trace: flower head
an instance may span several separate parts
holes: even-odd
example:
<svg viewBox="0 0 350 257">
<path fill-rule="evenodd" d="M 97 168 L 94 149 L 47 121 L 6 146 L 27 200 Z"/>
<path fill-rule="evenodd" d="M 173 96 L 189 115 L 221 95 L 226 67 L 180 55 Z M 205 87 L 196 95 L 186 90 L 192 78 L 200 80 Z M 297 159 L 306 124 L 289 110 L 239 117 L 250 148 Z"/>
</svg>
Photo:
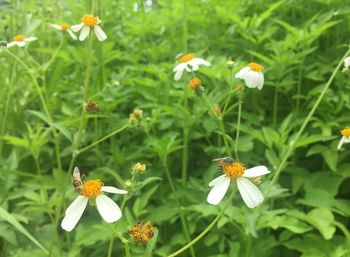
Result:
<svg viewBox="0 0 350 257">
<path fill-rule="evenodd" d="M 195 54 L 188 54 L 186 55 L 182 55 L 178 57 L 180 64 L 177 65 L 173 70 L 175 73 L 174 80 L 178 81 L 181 77 L 185 69 L 188 72 L 193 72 L 198 70 L 200 65 L 208 66 L 212 65 L 210 63 L 201 58 L 197 58 L 196 59 Z"/>
<path fill-rule="evenodd" d="M 130 113 L 128 122 L 132 125 L 138 125 L 142 117 L 143 113 L 143 111 L 141 109 L 135 108 L 131 114 Z"/>
<path fill-rule="evenodd" d="M 107 35 L 105 33 L 99 25 L 102 21 L 100 20 L 98 16 L 89 15 L 85 15 L 81 18 L 81 22 L 80 24 L 74 25 L 71 27 L 72 31 L 77 32 L 81 30 L 79 37 L 79 41 L 84 41 L 88 36 L 90 32 L 90 28 L 94 27 L 93 28 L 96 36 L 99 41 L 103 41 L 107 39 Z"/>
<path fill-rule="evenodd" d="M 141 243 L 147 243 L 154 235 L 154 233 L 156 229 L 152 224 L 151 221 L 147 221 L 146 223 L 143 223 L 139 221 L 138 220 L 137 224 L 132 227 L 128 232 L 136 242 Z"/>
<path fill-rule="evenodd" d="M 350 63 L 350 56 L 349 56 L 345 58 L 344 61 L 344 65 L 343 72 L 347 71 L 348 69 L 349 71 Z"/>
<path fill-rule="evenodd" d="M 136 173 L 140 174 L 144 173 L 146 169 L 146 165 L 139 162 L 137 163 L 133 166 L 133 171 Z"/>
<path fill-rule="evenodd" d="M 191 79 L 188 85 L 188 87 L 192 89 L 192 90 L 196 90 L 200 88 L 201 84 L 201 80 L 197 77 L 195 77 Z"/>
<path fill-rule="evenodd" d="M 99 110 L 99 104 L 98 106 L 97 102 L 89 100 L 87 100 L 84 104 L 84 109 L 88 112 L 94 114 L 92 113 L 97 113 Z"/>
<path fill-rule="evenodd" d="M 229 157 L 224 157 L 226 158 L 217 159 L 219 163 L 219 170 L 225 174 L 220 176 L 209 183 L 209 186 L 212 188 L 208 195 L 207 199 L 208 203 L 215 205 L 219 204 L 223 198 L 227 191 L 231 181 L 236 181 L 238 188 L 243 200 L 249 208 L 254 208 L 262 202 L 264 198 L 262 194 L 256 186 L 247 178 L 251 178 L 261 176 L 271 172 L 264 166 L 257 166 L 252 168 L 246 169 L 244 165 L 240 162 L 236 162 Z"/>
<path fill-rule="evenodd" d="M 250 64 L 242 69 L 237 73 L 236 73 L 235 77 L 239 79 L 243 79 L 248 88 L 257 88 L 260 90 L 262 89 L 264 82 L 264 76 L 262 72 L 265 68 L 261 65 L 256 63 L 250 63 Z"/>
<path fill-rule="evenodd" d="M 78 181 L 79 187 L 79 195 L 69 206 L 66 210 L 64 219 L 62 220 L 61 225 L 62 229 L 68 231 L 72 231 L 78 222 L 82 215 L 84 211 L 89 200 L 95 202 L 99 213 L 104 220 L 109 223 L 112 223 L 120 219 L 122 215 L 121 211 L 119 207 L 113 200 L 102 193 L 102 192 L 106 192 L 116 194 L 125 194 L 128 192 L 111 186 L 105 186 L 101 180 L 97 179 L 93 179 L 82 182 Z M 76 167 L 73 173 L 72 181 L 74 186 L 76 186 L 77 182 L 75 177 L 79 171 Z M 80 180 L 80 173 L 79 178 Z"/>
<path fill-rule="evenodd" d="M 342 136 L 342 137 L 338 145 L 337 149 L 340 150 L 340 149 L 344 143 L 350 143 L 350 128 L 345 128 L 341 130 L 340 133 Z"/>
<path fill-rule="evenodd" d="M 71 29 L 70 25 L 67 23 L 56 24 L 50 23 L 49 25 L 53 28 L 57 30 L 64 31 L 65 31 L 70 35 L 73 40 L 77 40 L 77 36 L 75 35 Z"/>
<path fill-rule="evenodd" d="M 13 37 L 13 41 L 7 44 L 8 49 L 9 48 L 16 45 L 20 47 L 26 46 L 25 45 L 26 43 L 31 42 L 37 40 L 37 38 L 35 37 L 26 37 L 22 34 L 19 34 Z"/>
</svg>

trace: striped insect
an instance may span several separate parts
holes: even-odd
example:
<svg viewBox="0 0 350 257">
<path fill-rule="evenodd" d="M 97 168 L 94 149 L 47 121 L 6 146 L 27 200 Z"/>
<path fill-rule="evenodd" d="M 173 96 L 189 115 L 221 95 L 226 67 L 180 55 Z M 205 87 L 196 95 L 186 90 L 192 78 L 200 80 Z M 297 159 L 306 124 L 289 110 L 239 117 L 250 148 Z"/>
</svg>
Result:
<svg viewBox="0 0 350 257">
<path fill-rule="evenodd" d="M 71 177 L 73 187 L 76 192 L 80 193 L 82 191 L 83 183 L 82 179 L 81 178 L 80 172 L 78 167 L 75 167 L 73 171 L 72 179 Z"/>
<path fill-rule="evenodd" d="M 225 157 L 221 158 L 213 159 L 213 161 L 218 161 L 218 168 L 219 172 L 224 172 L 225 168 L 226 167 L 234 163 L 234 160 L 230 157 Z"/>
</svg>

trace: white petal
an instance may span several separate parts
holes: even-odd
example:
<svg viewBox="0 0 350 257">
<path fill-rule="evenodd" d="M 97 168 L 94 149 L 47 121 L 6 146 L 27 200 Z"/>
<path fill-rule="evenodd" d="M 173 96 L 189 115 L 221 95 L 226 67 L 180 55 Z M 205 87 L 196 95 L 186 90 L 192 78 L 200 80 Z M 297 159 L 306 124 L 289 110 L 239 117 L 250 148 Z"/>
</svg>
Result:
<svg viewBox="0 0 350 257">
<path fill-rule="evenodd" d="M 222 180 L 222 176 L 223 177 L 227 176 L 224 174 L 216 178 L 210 182 L 209 183 L 208 185 L 211 187 L 213 187 L 217 182 Z"/>
<path fill-rule="evenodd" d="M 24 41 L 16 41 L 16 45 L 20 47 L 21 47 L 25 46 L 26 42 Z"/>
<path fill-rule="evenodd" d="M 264 199 L 263 195 L 262 194 L 258 188 L 249 180 L 243 177 L 237 178 L 237 182 L 238 188 L 242 198 L 246 204 L 249 208 L 254 208 L 260 204 Z"/>
<path fill-rule="evenodd" d="M 73 25 L 72 24 L 71 29 L 73 32 L 77 32 L 81 30 L 84 25 L 83 23 L 79 23 L 81 24 Z"/>
<path fill-rule="evenodd" d="M 70 35 L 73 40 L 77 40 L 77 36 L 73 33 L 71 29 L 67 29 L 67 33 Z"/>
<path fill-rule="evenodd" d="M 7 48 L 13 47 L 14 46 L 18 44 L 16 43 L 18 42 L 14 41 L 12 42 L 11 42 L 7 44 Z"/>
<path fill-rule="evenodd" d="M 82 41 L 86 39 L 89 34 L 90 30 L 90 27 L 88 26 L 84 26 L 80 33 L 79 38 L 80 41 Z"/>
<path fill-rule="evenodd" d="M 244 78 L 242 77 L 245 76 L 246 73 L 251 70 L 250 67 L 245 67 L 243 68 L 239 71 L 239 72 L 235 74 L 235 78 L 240 79 Z"/>
<path fill-rule="evenodd" d="M 122 190 L 115 187 L 109 186 L 104 186 L 100 189 L 104 192 L 112 193 L 117 194 L 126 194 L 129 193 L 125 190 Z"/>
<path fill-rule="evenodd" d="M 339 142 L 337 149 L 340 150 L 346 139 L 346 138 L 344 135 Z"/>
<path fill-rule="evenodd" d="M 80 195 L 71 203 L 71 205 L 67 208 L 64 219 L 62 220 L 61 225 L 62 229 L 69 232 L 73 230 L 76 225 L 81 217 L 85 209 L 88 202 L 88 198 Z"/>
<path fill-rule="evenodd" d="M 270 173 L 270 172 L 266 166 L 258 166 L 248 169 L 245 170 L 243 176 L 246 177 L 255 177 L 265 175 L 269 173 Z"/>
<path fill-rule="evenodd" d="M 183 73 L 183 70 L 179 70 L 175 73 L 174 80 L 177 81 L 181 78 L 181 77 Z"/>
<path fill-rule="evenodd" d="M 182 72 L 185 68 L 186 70 L 187 64 L 188 63 L 181 63 L 177 65 L 176 65 L 174 69 L 173 70 L 174 72 L 179 71 L 181 70 Z"/>
<path fill-rule="evenodd" d="M 194 66 L 204 65 L 205 66 L 211 66 L 211 64 L 203 59 L 201 58 L 195 58 L 191 60 L 188 63 L 189 65 Z"/>
<path fill-rule="evenodd" d="M 226 176 L 220 176 L 215 182 L 215 180 L 210 183 L 215 183 L 213 187 L 209 193 L 207 198 L 207 202 L 210 204 L 216 205 L 220 203 L 227 191 L 230 183 L 230 178 Z"/>
<path fill-rule="evenodd" d="M 252 88 L 256 88 L 261 89 L 263 85 L 264 81 L 264 78 L 261 72 L 258 72 L 250 70 L 248 71 L 246 71 L 240 78 L 244 80 L 247 87 Z"/>
<path fill-rule="evenodd" d="M 27 37 L 29 38 L 25 38 L 24 41 L 26 42 L 30 42 L 34 41 L 38 39 L 37 37 Z"/>
<path fill-rule="evenodd" d="M 258 79 L 258 83 L 257 87 L 260 91 L 262 89 L 264 82 L 264 77 L 263 73 L 259 72 L 258 74 L 259 78 Z"/>
<path fill-rule="evenodd" d="M 101 194 L 96 197 L 96 202 L 97 208 L 102 218 L 108 223 L 112 223 L 118 220 L 122 217 L 122 214 L 120 209 L 118 205 L 110 198 L 106 196 Z"/>
<path fill-rule="evenodd" d="M 95 25 L 94 28 L 95 34 L 99 41 L 103 41 L 107 39 L 107 35 L 105 33 L 101 28 L 99 25 Z"/>
<path fill-rule="evenodd" d="M 61 26 L 59 25 L 50 23 L 49 25 L 53 28 L 54 28 L 58 30 L 63 30 Z"/>
</svg>

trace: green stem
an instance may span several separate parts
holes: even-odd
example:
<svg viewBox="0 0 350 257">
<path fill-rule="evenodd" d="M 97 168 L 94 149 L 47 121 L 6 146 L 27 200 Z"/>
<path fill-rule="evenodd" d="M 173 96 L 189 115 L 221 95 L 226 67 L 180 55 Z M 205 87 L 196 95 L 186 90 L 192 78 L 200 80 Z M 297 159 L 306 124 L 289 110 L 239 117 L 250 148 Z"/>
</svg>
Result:
<svg viewBox="0 0 350 257">
<path fill-rule="evenodd" d="M 168 181 L 170 185 L 171 190 L 174 195 L 175 199 L 176 206 L 178 210 L 178 214 L 179 213 L 182 226 L 182 228 L 185 234 L 186 240 L 190 241 L 190 236 L 188 228 L 186 222 L 185 217 L 181 208 L 180 202 L 178 198 L 177 191 L 176 189 L 173 181 L 167 164 L 167 160 L 166 159 L 162 161 Z M 195 257 L 195 253 L 192 247 L 191 246 L 190 251 L 192 256 Z"/>
<path fill-rule="evenodd" d="M 49 67 L 53 62 L 56 58 L 63 44 L 64 40 L 63 36 L 60 43 L 58 46 L 48 62 L 47 63 L 43 68 L 43 72 L 45 75 L 45 73 L 48 69 Z"/>
<path fill-rule="evenodd" d="M 81 149 L 80 149 L 76 151 L 80 154 L 85 151 L 104 141 L 109 138 L 119 133 L 125 129 L 129 126 L 129 123 L 126 124 L 122 127 L 114 131 L 98 140 L 91 144 Z"/>
<path fill-rule="evenodd" d="M 274 101 L 273 110 L 273 122 L 272 122 L 274 126 L 276 123 L 277 117 L 278 101 L 278 87 L 275 87 Z"/>
<path fill-rule="evenodd" d="M 236 136 L 235 141 L 235 145 L 234 149 L 235 153 L 235 157 L 238 161 L 239 160 L 238 151 L 238 146 L 240 130 L 241 119 L 242 105 L 242 101 L 243 100 L 239 99 L 238 111 L 237 124 Z"/>
<path fill-rule="evenodd" d="M 232 87 L 230 85 L 229 90 L 230 90 L 225 102 L 224 107 L 222 112 L 223 116 L 225 114 L 228 107 L 229 103 L 234 91 L 230 88 Z M 229 76 L 229 80 L 230 84 L 233 84 L 233 69 L 230 69 Z"/>
<path fill-rule="evenodd" d="M 343 64 L 343 60 L 350 54 L 350 47 L 348 50 L 340 61 L 328 80 L 323 89 L 321 93 L 317 99 L 311 110 L 308 114 L 299 130 L 296 135 L 291 142 L 288 149 L 286 153 L 283 157 L 282 160 L 274 173 L 272 180 L 271 180 L 266 189 L 264 193 L 267 196 L 270 191 L 272 186 L 277 180 L 288 158 L 289 158 L 297 143 L 304 130 L 310 121 L 328 89 L 333 81 L 336 74 L 342 65 Z"/>
<path fill-rule="evenodd" d="M 173 257 L 178 255 L 194 245 L 196 243 L 210 231 L 219 220 L 224 213 L 227 208 L 231 202 L 233 198 L 235 191 L 233 191 L 230 196 L 226 204 L 213 221 L 196 237 L 191 241 L 175 252 L 167 256 L 169 257 Z"/>
<path fill-rule="evenodd" d="M 247 236 L 246 248 L 246 252 L 245 256 L 248 257 L 252 256 L 251 255 L 252 238 L 252 236 L 250 234 Z"/>
<path fill-rule="evenodd" d="M 108 252 L 107 257 L 111 257 L 112 255 L 114 241 L 115 235 L 115 228 L 114 228 L 112 233 L 112 237 L 111 237 L 108 249 Z"/>
<path fill-rule="evenodd" d="M 2 157 L 2 151 L 4 139 L 2 138 L 4 137 L 7 120 L 8 110 L 10 101 L 12 94 L 12 88 L 14 81 L 17 67 L 17 63 L 16 62 L 12 65 L 12 69 L 11 76 L 7 92 L 7 97 L 6 97 L 4 113 L 2 120 L 1 130 L 0 135 L 0 160 Z"/>
</svg>

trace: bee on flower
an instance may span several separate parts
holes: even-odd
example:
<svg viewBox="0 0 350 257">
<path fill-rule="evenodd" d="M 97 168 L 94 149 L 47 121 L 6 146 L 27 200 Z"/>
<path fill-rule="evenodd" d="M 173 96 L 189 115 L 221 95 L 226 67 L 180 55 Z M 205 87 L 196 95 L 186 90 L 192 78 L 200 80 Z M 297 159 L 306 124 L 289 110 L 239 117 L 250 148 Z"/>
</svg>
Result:
<svg viewBox="0 0 350 257">
<path fill-rule="evenodd" d="M 177 65 L 173 70 L 175 72 L 174 79 L 176 81 L 178 81 L 181 77 L 185 69 L 188 72 L 193 72 L 198 70 L 200 65 L 209 66 L 211 66 L 211 64 L 203 59 L 201 58 L 196 58 L 195 54 L 191 54 L 183 55 L 182 54 L 176 57 L 179 61 L 181 63 Z"/>
<path fill-rule="evenodd" d="M 103 41 L 107 39 L 107 35 L 105 33 L 99 25 L 102 21 L 100 20 L 98 16 L 88 15 L 84 15 L 81 20 L 81 23 L 76 25 L 71 26 L 71 30 L 74 32 L 77 32 L 81 30 L 79 37 L 79 41 L 84 41 L 88 36 L 90 32 L 90 28 L 93 27 L 96 36 L 99 41 Z"/>
<path fill-rule="evenodd" d="M 64 31 L 65 31 L 70 35 L 73 40 L 77 40 L 77 36 L 75 35 L 71 29 L 70 25 L 66 23 L 56 24 L 50 23 L 49 25 L 53 28 L 57 30 Z"/>
<path fill-rule="evenodd" d="M 73 172 L 72 181 L 75 191 L 79 193 L 79 195 L 69 206 L 66 210 L 64 219 L 62 220 L 61 225 L 62 229 L 69 232 L 73 230 L 76 225 L 81 217 L 89 201 L 95 202 L 97 209 L 101 216 L 107 223 L 111 223 L 115 222 L 121 218 L 122 216 L 121 210 L 117 204 L 113 200 L 102 193 L 103 192 L 111 193 L 116 194 L 127 194 L 127 190 L 122 190 L 112 186 L 104 186 L 103 182 L 98 179 L 94 179 L 88 180 L 83 182 L 80 177 L 80 173 L 78 168 L 76 167 Z"/>
<path fill-rule="evenodd" d="M 238 189 L 242 198 L 246 205 L 250 208 L 255 208 L 265 199 L 260 191 L 249 178 L 253 178 L 268 174 L 270 172 L 267 167 L 263 166 L 257 166 L 252 168 L 246 169 L 244 165 L 239 162 L 235 162 L 231 157 L 226 157 L 224 158 L 216 159 L 219 163 L 219 170 L 225 174 L 216 178 L 208 184 L 212 188 L 207 197 L 207 202 L 211 204 L 216 205 L 220 203 L 227 191 L 231 182 L 234 181 L 237 183 Z"/>
<path fill-rule="evenodd" d="M 350 143 L 350 128 L 345 128 L 341 130 L 340 133 L 342 136 L 342 137 L 338 145 L 337 149 L 340 150 L 343 144 L 346 143 Z"/>
<path fill-rule="evenodd" d="M 264 82 L 264 76 L 262 72 L 265 68 L 261 65 L 253 62 L 254 63 L 247 64 L 249 65 L 243 68 L 237 73 L 236 72 L 235 78 L 244 80 L 245 83 L 247 87 L 252 88 L 256 88 L 260 90 L 262 89 Z"/>
<path fill-rule="evenodd" d="M 22 34 L 19 34 L 13 37 L 13 41 L 7 44 L 7 48 L 9 48 L 16 45 L 19 47 L 22 47 L 26 45 L 26 43 L 28 43 L 37 40 L 37 37 L 26 37 Z"/>
</svg>

